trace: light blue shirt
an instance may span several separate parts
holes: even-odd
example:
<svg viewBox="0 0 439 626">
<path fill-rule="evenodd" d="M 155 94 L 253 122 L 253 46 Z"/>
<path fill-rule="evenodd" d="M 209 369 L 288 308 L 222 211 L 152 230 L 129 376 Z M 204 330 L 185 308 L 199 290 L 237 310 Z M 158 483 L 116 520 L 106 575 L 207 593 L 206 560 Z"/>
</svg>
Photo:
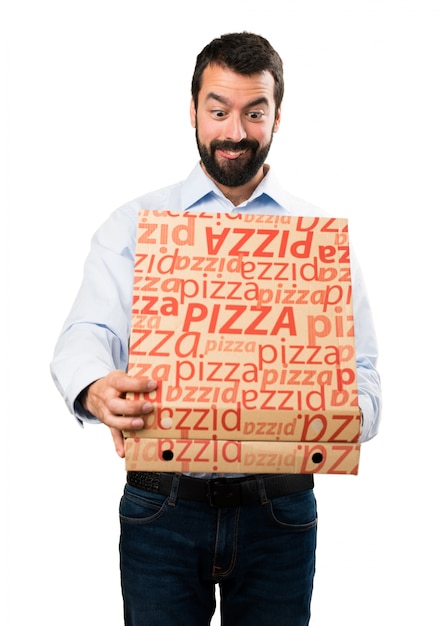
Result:
<svg viewBox="0 0 439 626">
<path fill-rule="evenodd" d="M 100 422 L 95 417 L 85 411 L 76 399 L 81 391 L 91 383 L 115 369 L 126 370 L 129 356 L 128 349 L 130 333 L 133 281 L 133 267 L 135 254 L 138 211 L 143 210 L 278 214 L 311 217 L 326 216 L 321 210 L 291 195 L 282 189 L 269 167 L 265 165 L 266 175 L 249 199 L 236 207 L 225 197 L 198 164 L 185 181 L 147 194 L 126 204 L 114 211 L 93 237 L 90 251 L 85 263 L 83 282 L 57 342 L 51 368 L 52 376 L 70 411 L 81 422 Z M 381 409 L 380 379 L 376 368 L 378 352 L 372 317 L 367 295 L 359 265 L 351 249 L 351 263 L 359 404 L 363 414 L 361 441 L 367 441 L 377 433 Z"/>
</svg>

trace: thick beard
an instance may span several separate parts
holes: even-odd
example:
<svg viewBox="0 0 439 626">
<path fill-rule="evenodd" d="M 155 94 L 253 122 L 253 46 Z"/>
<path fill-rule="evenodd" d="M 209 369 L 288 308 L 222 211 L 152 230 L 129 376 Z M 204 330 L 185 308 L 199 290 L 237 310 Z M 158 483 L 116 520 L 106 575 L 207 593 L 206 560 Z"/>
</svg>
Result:
<svg viewBox="0 0 439 626">
<path fill-rule="evenodd" d="M 238 187 L 246 184 L 257 174 L 260 168 L 264 163 L 269 152 L 273 137 L 273 133 L 270 139 L 269 143 L 261 147 L 257 141 L 245 139 L 237 143 L 229 141 L 212 141 L 209 147 L 202 144 L 199 140 L 197 128 L 196 131 L 196 140 L 201 160 L 207 172 L 212 179 L 219 184 L 228 187 Z M 250 154 L 242 158 L 232 159 L 226 163 L 220 165 L 215 158 L 215 153 L 217 149 L 230 150 L 249 150 Z"/>
</svg>

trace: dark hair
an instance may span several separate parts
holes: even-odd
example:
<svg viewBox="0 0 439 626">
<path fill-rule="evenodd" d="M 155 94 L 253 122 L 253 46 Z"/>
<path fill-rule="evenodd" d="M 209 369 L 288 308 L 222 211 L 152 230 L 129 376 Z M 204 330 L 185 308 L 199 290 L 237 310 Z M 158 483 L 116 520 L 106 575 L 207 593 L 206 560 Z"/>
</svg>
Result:
<svg viewBox="0 0 439 626">
<path fill-rule="evenodd" d="M 274 97 L 277 112 L 281 104 L 284 92 L 283 67 L 282 59 L 267 40 L 262 36 L 247 32 L 225 34 L 213 40 L 198 54 L 192 80 L 191 91 L 196 109 L 198 104 L 198 95 L 201 88 L 202 75 L 207 65 L 218 65 L 231 70 L 239 74 L 248 76 L 266 71 L 270 72 L 274 79 Z"/>
</svg>

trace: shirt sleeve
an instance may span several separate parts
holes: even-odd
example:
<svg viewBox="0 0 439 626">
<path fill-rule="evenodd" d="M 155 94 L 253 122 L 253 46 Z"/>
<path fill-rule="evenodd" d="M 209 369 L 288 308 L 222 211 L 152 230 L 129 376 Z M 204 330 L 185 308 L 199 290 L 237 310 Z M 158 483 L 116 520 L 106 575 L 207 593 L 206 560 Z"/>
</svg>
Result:
<svg viewBox="0 0 439 626">
<path fill-rule="evenodd" d="M 82 390 L 96 380 L 105 376 L 114 369 L 126 370 L 128 359 L 128 351 L 131 317 L 134 255 L 137 220 L 137 211 L 122 208 L 114 212 L 93 237 L 89 253 L 85 262 L 83 280 L 72 308 L 65 322 L 56 346 L 50 368 L 54 382 L 64 399 L 70 412 L 76 416 L 80 423 L 87 422 L 99 422 L 96 418 L 84 410 L 77 399 Z"/>
<path fill-rule="evenodd" d="M 351 247 L 351 262 L 354 322 L 358 393 L 358 402 L 363 415 L 360 443 L 371 439 L 377 434 L 381 415 L 381 383 L 379 374 L 377 370 L 378 350 L 373 318 L 361 269 L 354 252 Z"/>
</svg>

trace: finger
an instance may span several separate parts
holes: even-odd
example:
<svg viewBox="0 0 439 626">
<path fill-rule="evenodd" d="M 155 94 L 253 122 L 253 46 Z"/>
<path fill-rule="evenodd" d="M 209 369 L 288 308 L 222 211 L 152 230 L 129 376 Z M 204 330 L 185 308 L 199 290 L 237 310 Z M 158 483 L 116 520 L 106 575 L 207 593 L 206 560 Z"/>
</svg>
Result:
<svg viewBox="0 0 439 626">
<path fill-rule="evenodd" d="M 108 401 L 108 408 L 111 413 L 116 416 L 133 417 L 139 416 L 140 417 L 146 416 L 154 410 L 154 404 L 148 400 L 138 400 L 134 401 L 129 399 L 118 398 L 114 398 Z"/>
<path fill-rule="evenodd" d="M 122 394 L 131 392 L 136 393 L 148 393 L 157 389 L 157 381 L 144 377 L 134 377 L 122 372 L 118 371 L 114 373 L 114 380 L 111 381 L 117 391 Z"/>
<path fill-rule="evenodd" d="M 124 440 L 123 435 L 121 431 L 115 428 L 110 428 L 111 433 L 113 438 L 115 449 L 117 453 L 120 458 L 124 458 L 125 456 L 125 451 Z"/>
<path fill-rule="evenodd" d="M 123 415 L 114 415 L 108 412 L 106 412 L 101 419 L 102 423 L 103 423 L 111 429 L 116 430 L 120 432 L 127 431 L 135 431 L 144 428 L 145 423 L 143 418 L 139 416 L 131 417 Z"/>
</svg>

